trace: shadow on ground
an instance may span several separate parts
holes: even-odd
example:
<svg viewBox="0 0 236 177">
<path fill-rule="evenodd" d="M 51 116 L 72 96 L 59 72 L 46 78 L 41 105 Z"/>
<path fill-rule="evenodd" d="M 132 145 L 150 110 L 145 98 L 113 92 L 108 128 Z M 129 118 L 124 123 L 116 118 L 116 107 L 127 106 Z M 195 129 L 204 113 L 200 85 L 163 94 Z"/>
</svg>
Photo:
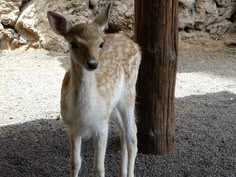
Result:
<svg viewBox="0 0 236 177">
<path fill-rule="evenodd" d="M 190 96 L 182 98 L 178 98 L 176 103 L 177 121 L 177 150 L 169 155 L 159 156 L 138 154 L 136 162 L 136 177 L 154 177 L 158 176 L 163 177 L 208 177 L 212 176 L 217 177 L 235 177 L 236 171 L 236 95 L 228 92 L 221 92 L 217 93 L 197 96 Z M 61 120 L 38 120 L 21 124 L 0 127 L 0 176 L 5 177 L 64 177 L 68 176 L 68 159 L 69 157 L 67 136 Z M 117 147 L 118 139 L 116 135 L 112 133 L 109 140 L 108 150 L 106 160 L 106 177 L 116 177 L 118 171 L 119 151 Z M 83 145 L 83 162 L 81 174 L 80 176 L 89 177 L 91 173 L 93 152 L 91 146 L 91 142 L 89 141 Z"/>
</svg>

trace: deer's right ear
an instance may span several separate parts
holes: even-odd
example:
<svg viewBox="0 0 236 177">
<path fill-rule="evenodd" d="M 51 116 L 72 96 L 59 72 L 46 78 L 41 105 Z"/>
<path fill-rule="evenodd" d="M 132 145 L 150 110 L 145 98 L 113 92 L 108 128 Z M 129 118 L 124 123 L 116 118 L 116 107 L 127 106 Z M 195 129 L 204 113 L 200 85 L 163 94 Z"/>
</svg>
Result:
<svg viewBox="0 0 236 177">
<path fill-rule="evenodd" d="M 102 31 L 104 31 L 108 24 L 108 19 L 110 11 L 112 5 L 110 2 L 107 7 L 97 16 L 93 23 L 94 23 L 98 25 Z"/>
<path fill-rule="evenodd" d="M 61 15 L 51 11 L 48 11 L 47 14 L 47 18 L 48 16 L 49 23 L 52 29 L 56 34 L 64 36 L 69 32 L 72 26 L 73 25 L 69 22 L 68 22 L 66 18 Z"/>
</svg>

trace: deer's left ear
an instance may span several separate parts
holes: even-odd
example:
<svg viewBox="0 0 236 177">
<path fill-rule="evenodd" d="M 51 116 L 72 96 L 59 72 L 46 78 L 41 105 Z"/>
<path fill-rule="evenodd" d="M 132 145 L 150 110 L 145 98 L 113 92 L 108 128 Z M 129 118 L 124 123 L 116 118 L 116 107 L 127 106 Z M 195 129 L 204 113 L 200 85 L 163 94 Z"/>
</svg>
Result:
<svg viewBox="0 0 236 177">
<path fill-rule="evenodd" d="M 48 11 L 47 14 L 48 20 L 51 27 L 54 32 L 59 35 L 65 36 L 70 30 L 72 26 L 72 25 L 66 18 L 59 14 L 51 11 Z"/>
<path fill-rule="evenodd" d="M 97 24 L 101 29 L 103 31 L 104 31 L 108 24 L 108 19 L 110 11 L 110 9 L 112 5 L 110 2 L 107 7 L 97 16 L 93 23 Z"/>
</svg>

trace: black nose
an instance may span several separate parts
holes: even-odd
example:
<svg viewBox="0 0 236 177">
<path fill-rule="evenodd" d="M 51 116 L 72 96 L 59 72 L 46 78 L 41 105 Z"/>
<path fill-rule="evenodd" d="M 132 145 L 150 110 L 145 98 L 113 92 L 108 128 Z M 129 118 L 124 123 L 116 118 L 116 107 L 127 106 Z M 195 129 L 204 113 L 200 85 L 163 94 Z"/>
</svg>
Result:
<svg viewBox="0 0 236 177">
<path fill-rule="evenodd" d="M 97 69 L 98 65 L 98 61 L 95 59 L 91 59 L 87 61 L 87 67 L 89 70 L 93 70 Z"/>
</svg>

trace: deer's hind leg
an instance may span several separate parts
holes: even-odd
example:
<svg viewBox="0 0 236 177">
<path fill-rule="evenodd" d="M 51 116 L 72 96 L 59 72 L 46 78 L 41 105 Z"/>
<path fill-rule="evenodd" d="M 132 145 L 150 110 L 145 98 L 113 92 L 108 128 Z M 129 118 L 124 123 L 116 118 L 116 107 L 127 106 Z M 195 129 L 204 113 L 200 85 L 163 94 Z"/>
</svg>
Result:
<svg viewBox="0 0 236 177">
<path fill-rule="evenodd" d="M 118 108 L 123 124 L 123 128 L 121 140 L 122 144 L 123 144 L 122 147 L 125 147 L 122 155 L 123 157 L 128 156 L 128 160 L 123 159 L 125 160 L 122 165 L 124 169 L 127 164 L 126 169 L 128 170 L 123 169 L 123 172 L 125 176 L 125 171 L 127 171 L 127 177 L 134 177 L 134 170 L 135 160 L 137 152 L 137 131 L 135 117 L 135 92 L 131 92 L 126 94 L 125 94 L 123 98 L 118 104 Z M 127 148 L 127 156 L 126 153 L 125 148 L 126 150 Z"/>
<path fill-rule="evenodd" d="M 119 127 L 120 131 L 120 135 L 121 151 L 121 158 L 119 170 L 119 177 L 127 177 L 128 163 L 128 154 L 126 141 L 125 137 L 125 133 L 124 124 L 120 113 L 118 109 L 118 107 L 115 107 L 113 111 L 111 116 L 113 120 Z"/>
</svg>

